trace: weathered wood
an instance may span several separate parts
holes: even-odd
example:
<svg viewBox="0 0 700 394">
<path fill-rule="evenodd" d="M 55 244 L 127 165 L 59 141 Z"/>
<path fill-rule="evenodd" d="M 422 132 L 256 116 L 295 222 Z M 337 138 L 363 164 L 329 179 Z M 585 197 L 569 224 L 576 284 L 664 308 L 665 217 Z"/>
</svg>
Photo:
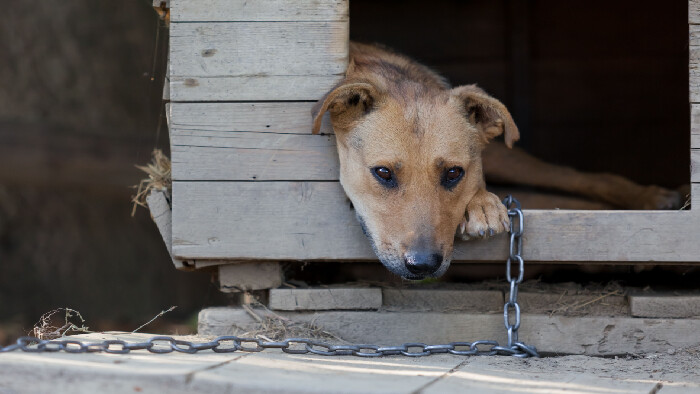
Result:
<svg viewBox="0 0 700 394">
<path fill-rule="evenodd" d="M 280 286 L 282 282 L 282 272 L 279 263 L 275 262 L 257 262 L 255 263 L 243 262 L 235 264 L 220 265 L 218 268 L 219 274 L 219 287 L 222 292 L 239 292 L 253 290 L 258 290 L 274 288 Z"/>
<path fill-rule="evenodd" d="M 690 24 L 700 24 L 700 0 L 689 0 L 688 3 L 688 20 Z"/>
<path fill-rule="evenodd" d="M 339 166 L 335 144 L 335 137 L 331 135 L 324 136 L 312 135 L 282 134 L 254 132 L 197 132 L 190 135 L 181 134 L 172 138 L 173 180 L 338 180 Z"/>
<path fill-rule="evenodd" d="M 170 96 L 172 101 L 231 101 L 282 100 L 280 101 L 303 100 L 316 101 L 340 81 L 341 77 L 333 75 L 327 76 L 303 75 L 301 76 L 244 76 L 234 77 L 230 76 L 214 77 L 183 77 L 171 76 L 170 81 Z"/>
<path fill-rule="evenodd" d="M 691 131 L 690 144 L 691 148 L 696 149 L 700 149 L 700 105 L 694 103 L 691 107 Z"/>
<path fill-rule="evenodd" d="M 691 149 L 690 155 L 691 167 L 691 182 L 696 183 L 700 183 L 700 149 Z"/>
<path fill-rule="evenodd" d="M 665 296 L 661 295 L 631 295 L 629 298 L 631 315 L 637 317 L 660 318 L 677 318 L 700 317 L 700 296 L 696 295 L 683 296 L 669 295 Z"/>
<path fill-rule="evenodd" d="M 691 209 L 693 213 L 696 213 L 700 211 L 700 183 L 693 183 L 695 184 L 691 184 Z"/>
<path fill-rule="evenodd" d="M 689 89 L 690 99 L 691 103 L 696 103 L 700 102 L 700 46 L 694 45 L 689 46 Z"/>
<path fill-rule="evenodd" d="M 433 311 L 454 312 L 459 311 L 480 312 L 503 312 L 503 292 L 494 290 L 454 290 L 432 289 L 382 289 L 382 310 L 401 311 Z"/>
<path fill-rule="evenodd" d="M 348 0 L 273 0 L 259 1 L 237 0 L 172 0 L 171 17 L 172 22 L 220 22 L 243 21 L 348 21 Z"/>
<path fill-rule="evenodd" d="M 317 100 L 343 77 L 348 59 L 348 22 L 237 22 L 233 23 L 176 23 L 171 26 L 170 39 L 170 57 L 171 99 L 175 101 L 258 100 Z"/>
<path fill-rule="evenodd" d="M 624 317 L 567 317 L 530 314 L 523 313 L 519 340 L 537 347 L 539 352 L 563 354 L 610 355 L 619 354 L 665 352 L 671 349 L 686 348 L 700 345 L 700 337 L 687 334 L 700 331 L 700 319 L 639 319 Z M 317 312 L 276 312 L 295 321 L 309 322 L 350 342 L 389 345 L 410 341 L 429 343 L 446 343 L 454 341 L 472 341 L 478 339 L 494 339 L 504 343 L 503 315 L 497 314 L 467 313 L 404 312 L 321 311 Z M 249 317 L 244 310 L 235 308 L 208 308 L 199 313 L 198 335 L 235 335 L 255 328 L 254 320 Z"/>
<path fill-rule="evenodd" d="M 325 122 L 321 132 L 329 135 L 311 135 L 311 109 L 314 103 L 304 102 L 286 102 L 282 103 L 172 103 L 170 109 L 171 126 L 172 174 L 174 180 L 337 180 L 339 168 L 334 138 L 329 122 Z"/>
<path fill-rule="evenodd" d="M 175 139 L 180 136 L 187 135 L 195 135 L 200 132 L 206 133 L 211 131 L 230 132 L 239 131 L 311 135 L 312 119 L 311 115 L 314 102 L 265 102 L 263 103 L 171 103 L 169 111 L 172 119 L 171 126 L 171 137 Z M 320 132 L 325 133 L 334 132 L 328 123 Z"/>
<path fill-rule="evenodd" d="M 170 100 L 170 71 L 169 73 L 170 66 L 169 57 L 168 60 L 166 64 L 165 77 L 163 88 L 162 98 L 165 102 Z"/>
<path fill-rule="evenodd" d="M 157 227 L 162 237 L 166 247 L 172 259 L 175 268 L 183 270 L 192 269 L 192 265 L 187 262 L 172 258 L 172 213 L 170 204 L 168 200 L 168 190 L 152 190 L 146 199 L 151 216 Z"/>
<path fill-rule="evenodd" d="M 376 259 L 339 184 L 335 182 L 175 182 L 173 186 L 173 251 L 176 257 L 186 259 L 201 259 L 370 260 Z M 700 251 L 696 229 L 697 211 L 608 211 L 526 210 L 525 259 L 531 261 L 620 261 L 697 262 Z M 506 259 L 507 237 L 497 236 L 489 241 L 457 242 L 453 261 L 489 261 Z"/>
<path fill-rule="evenodd" d="M 518 301 L 522 310 L 532 314 L 553 314 L 567 316 L 629 316 L 629 305 L 625 296 L 619 295 L 591 294 L 587 295 L 581 294 L 563 294 L 532 292 L 522 291 L 518 293 Z M 510 296 L 508 291 L 505 298 Z"/>
<path fill-rule="evenodd" d="M 293 311 L 326 310 L 364 310 L 379 309 L 382 305 L 382 290 L 378 288 L 314 288 L 310 289 L 274 289 L 270 290 L 269 308 L 275 310 Z"/>
</svg>

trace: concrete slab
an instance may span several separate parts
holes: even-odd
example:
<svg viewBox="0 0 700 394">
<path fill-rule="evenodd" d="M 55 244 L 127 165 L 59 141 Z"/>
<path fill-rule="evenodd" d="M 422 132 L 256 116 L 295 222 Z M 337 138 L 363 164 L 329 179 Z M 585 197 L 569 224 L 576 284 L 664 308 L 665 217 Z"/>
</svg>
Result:
<svg viewBox="0 0 700 394">
<path fill-rule="evenodd" d="M 667 394 L 700 392 L 700 348 L 668 354 L 653 354 L 638 358 L 601 358 L 582 356 L 572 356 L 537 359 L 518 359 L 507 357 L 471 357 L 440 355 L 418 358 L 394 356 L 376 359 L 364 359 L 348 356 L 328 357 L 312 355 L 289 355 L 275 349 L 258 353 L 232 353 L 222 354 L 206 351 L 192 355 L 183 353 L 153 354 L 143 351 L 135 351 L 127 355 L 50 353 L 36 354 L 17 352 L 0 354 L 0 393 L 95 393 L 106 394 L 127 392 L 160 393 L 273 393 L 489 393 L 516 392 L 539 393 L 576 392 L 581 393 L 656 393 Z M 91 334 L 71 337 L 82 340 L 122 339 L 132 342 L 142 342 L 150 334 Z M 207 341 L 205 337 L 179 337 L 186 340 Z"/>
</svg>

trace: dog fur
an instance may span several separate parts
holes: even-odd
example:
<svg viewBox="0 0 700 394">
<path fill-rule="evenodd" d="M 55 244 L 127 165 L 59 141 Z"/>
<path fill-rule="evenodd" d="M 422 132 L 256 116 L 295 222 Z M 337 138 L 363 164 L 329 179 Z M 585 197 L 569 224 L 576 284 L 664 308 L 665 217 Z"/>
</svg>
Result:
<svg viewBox="0 0 700 394">
<path fill-rule="evenodd" d="M 488 237 L 508 230 L 509 222 L 505 208 L 497 196 L 485 190 L 484 171 L 499 181 L 552 188 L 581 194 L 624 207 L 634 200 L 637 208 L 655 208 L 680 202 L 680 197 L 663 188 L 639 186 L 619 176 L 586 174 L 542 162 L 520 150 L 509 150 L 519 138 L 518 129 L 505 106 L 473 84 L 451 88 L 446 80 L 428 68 L 404 56 L 375 45 L 351 43 L 349 64 L 345 78 L 320 101 L 314 110 L 313 133 L 318 133 L 324 114 L 328 111 L 336 137 L 340 166 L 340 182 L 356 210 L 357 216 L 378 257 L 389 270 L 407 279 L 441 276 L 449 268 L 456 233 L 466 239 Z M 504 135 L 504 143 L 487 144 L 500 135 Z M 452 177 L 461 171 L 461 175 L 454 184 Z"/>
</svg>

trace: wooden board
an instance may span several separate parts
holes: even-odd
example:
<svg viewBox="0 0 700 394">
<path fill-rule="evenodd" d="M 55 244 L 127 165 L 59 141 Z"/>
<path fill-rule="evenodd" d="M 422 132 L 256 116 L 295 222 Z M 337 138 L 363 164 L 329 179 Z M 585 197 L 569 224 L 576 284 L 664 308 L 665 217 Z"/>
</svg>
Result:
<svg viewBox="0 0 700 394">
<path fill-rule="evenodd" d="M 696 183 L 700 183 L 700 149 L 691 149 L 690 156 L 691 154 L 691 182 Z"/>
<path fill-rule="evenodd" d="M 287 289 L 271 289 L 269 293 L 269 308 L 273 310 L 283 310 L 287 311 L 302 310 L 374 310 L 379 309 L 382 305 L 382 290 L 378 288 L 333 288 Z"/>
<path fill-rule="evenodd" d="M 689 46 L 689 95 L 691 103 L 696 103 L 700 102 L 700 46 L 694 45 Z"/>
<path fill-rule="evenodd" d="M 688 20 L 690 24 L 700 24 L 700 0 L 689 0 L 688 3 Z"/>
<path fill-rule="evenodd" d="M 591 317 L 563 317 L 523 313 L 520 340 L 536 347 L 540 352 L 564 354 L 606 355 L 661 352 L 700 345 L 700 340 L 696 335 L 687 335 L 700 329 L 700 319 L 641 319 L 603 316 Z M 317 312 L 276 312 L 295 321 L 311 322 L 349 342 L 389 345 L 411 341 L 429 343 L 447 343 L 453 341 L 473 341 L 479 339 L 505 340 L 502 314 L 413 312 L 321 311 Z M 255 321 L 241 308 L 207 308 L 200 312 L 198 320 L 198 335 L 237 335 L 255 328 Z M 256 310 L 261 316 L 265 315 L 266 311 Z"/>
<path fill-rule="evenodd" d="M 690 139 L 691 149 L 700 149 L 700 105 L 694 103 L 691 107 L 691 134 Z"/>
<path fill-rule="evenodd" d="M 338 182 L 174 182 L 173 190 L 173 253 L 177 258 L 194 259 L 343 260 L 377 260 Z M 698 215 L 693 211 L 570 211 L 526 210 L 525 258 L 529 261 L 622 261 L 697 262 L 700 255 L 700 244 L 696 228 Z M 454 255 L 454 261 L 496 261 L 505 259 L 507 243 L 503 235 L 487 241 L 458 242 Z"/>
<path fill-rule="evenodd" d="M 629 298 L 631 315 L 636 317 L 659 318 L 679 318 L 700 317 L 700 296 L 696 295 L 631 295 Z"/>
<path fill-rule="evenodd" d="M 171 22 L 220 22 L 243 21 L 348 21 L 348 0 L 269 0 L 261 1 L 239 0 L 172 0 L 171 5 Z"/>
<path fill-rule="evenodd" d="M 172 165 L 172 176 L 175 181 L 188 180 L 338 180 L 339 166 L 334 136 L 328 124 L 322 130 L 323 135 L 311 135 L 311 108 L 313 103 L 298 102 L 282 103 L 174 103 L 170 105 Z"/>
<path fill-rule="evenodd" d="M 280 264 L 276 262 L 258 262 L 254 263 L 244 262 L 240 262 L 233 264 L 219 265 L 218 272 L 219 289 L 223 292 L 234 293 L 252 290 L 257 290 L 274 288 L 280 286 L 283 280 Z"/>
<path fill-rule="evenodd" d="M 349 31 L 347 22 L 236 22 L 232 23 L 172 23 L 170 31 L 170 93 L 172 101 L 299 100 L 317 100 L 342 78 L 347 66 Z"/>
</svg>

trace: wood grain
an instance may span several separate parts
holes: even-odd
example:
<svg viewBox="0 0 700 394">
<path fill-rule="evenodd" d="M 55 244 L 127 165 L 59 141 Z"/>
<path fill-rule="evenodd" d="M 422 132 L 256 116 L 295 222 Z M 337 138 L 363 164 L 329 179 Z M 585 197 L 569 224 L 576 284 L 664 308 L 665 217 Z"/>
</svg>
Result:
<svg viewBox="0 0 700 394">
<path fill-rule="evenodd" d="M 374 310 L 379 309 L 382 305 L 382 290 L 378 288 L 309 288 L 305 289 L 271 289 L 269 293 L 269 309 L 276 310 L 294 311 L 309 310 Z"/>
<path fill-rule="evenodd" d="M 541 315 L 523 313 L 519 339 L 543 352 L 563 354 L 610 355 L 637 353 L 665 352 L 671 348 L 677 349 L 698 346 L 700 341 L 696 336 L 687 334 L 700 329 L 700 319 L 640 319 L 625 317 L 598 316 L 594 317 L 570 317 Z M 503 316 L 499 314 L 469 313 L 407 312 L 382 313 L 367 311 L 320 311 L 315 313 L 303 312 L 277 312 L 278 314 L 298 322 L 310 322 L 348 341 L 356 343 L 375 343 L 383 345 L 396 344 L 404 339 L 428 343 L 447 343 L 452 341 L 487 338 L 504 342 Z M 242 308 L 208 308 L 201 311 L 198 318 L 198 334 L 214 336 L 221 335 L 238 335 L 255 327 L 255 322 Z M 263 316 L 270 313 L 263 310 L 255 310 Z"/>
<path fill-rule="evenodd" d="M 689 0 L 688 3 L 688 20 L 690 24 L 700 24 L 700 0 Z"/>
<path fill-rule="evenodd" d="M 327 135 L 311 135 L 311 108 L 314 103 L 292 102 L 288 103 L 173 103 L 170 107 L 172 166 L 173 180 L 338 180 L 339 166 L 334 136 L 328 124 L 321 132 Z"/>
<path fill-rule="evenodd" d="M 270 0 L 260 1 L 238 0 L 171 0 L 171 22 L 219 22 L 242 21 L 348 21 L 348 0 Z"/>
<path fill-rule="evenodd" d="M 233 23 L 173 23 L 170 32 L 170 98 L 175 101 L 218 100 L 317 100 L 336 83 L 344 73 L 347 65 L 349 32 L 347 22 L 237 22 Z"/>
<path fill-rule="evenodd" d="M 377 261 L 338 182 L 175 182 L 173 186 L 173 253 L 177 258 L 194 259 L 340 260 Z M 696 211 L 605 211 L 527 210 L 526 214 L 525 259 L 531 261 L 566 261 L 589 262 L 625 261 L 698 262 L 700 251 L 696 226 L 698 216 Z M 507 241 L 503 235 L 485 241 L 457 242 L 453 261 L 498 261 L 506 258 Z"/>
<path fill-rule="evenodd" d="M 691 148 L 700 149 L 700 105 L 694 103 L 691 107 L 691 129 L 690 144 Z"/>
<path fill-rule="evenodd" d="M 689 89 L 690 99 L 691 103 L 696 103 L 700 102 L 700 46 L 694 45 L 689 46 Z"/>
<path fill-rule="evenodd" d="M 691 182 L 696 183 L 700 183 L 700 149 L 691 149 Z"/>
<path fill-rule="evenodd" d="M 334 136 L 303 135 L 250 132 L 199 132 L 193 135 L 180 135 L 172 140 L 171 146 L 172 154 L 172 175 L 175 180 L 338 180 L 339 166 Z"/>
<path fill-rule="evenodd" d="M 249 76 L 182 77 L 170 77 L 170 100 L 175 101 L 268 101 L 272 100 L 283 101 L 297 101 L 301 100 L 316 101 L 322 97 L 342 79 L 342 75 L 318 75 L 282 76 L 274 75 L 262 76 L 253 75 Z"/>
</svg>

